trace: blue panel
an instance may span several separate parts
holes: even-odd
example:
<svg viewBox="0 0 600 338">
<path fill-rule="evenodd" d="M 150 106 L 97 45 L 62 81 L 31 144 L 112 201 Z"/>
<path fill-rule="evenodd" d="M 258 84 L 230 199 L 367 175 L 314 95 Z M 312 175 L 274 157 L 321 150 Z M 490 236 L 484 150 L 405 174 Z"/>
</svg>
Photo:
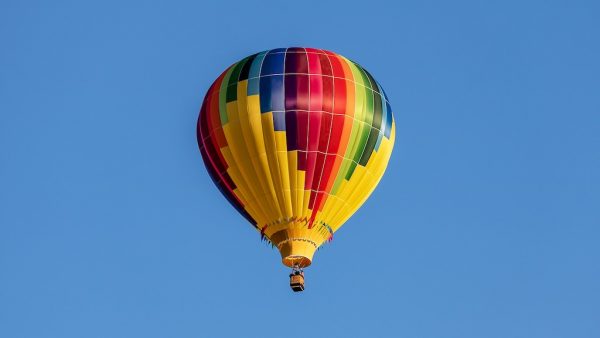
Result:
<svg viewBox="0 0 600 338">
<path fill-rule="evenodd" d="M 374 151 L 378 151 L 379 149 L 379 147 L 383 138 L 383 134 L 384 135 L 382 131 L 381 130 L 378 134 L 376 144 L 374 149 L 376 150 Z"/>
<path fill-rule="evenodd" d="M 260 74 L 262 76 L 272 74 L 283 74 L 284 70 L 284 63 L 285 53 L 273 54 L 268 53 L 265 57 L 262 66 Z"/>
<path fill-rule="evenodd" d="M 382 119 L 380 128 L 380 132 L 378 135 L 377 144 L 376 142 L 375 150 L 378 150 L 381 140 L 383 137 L 386 129 L 388 117 L 387 110 L 389 105 L 384 99 L 383 101 L 383 96 L 380 96 L 383 102 L 382 101 L 383 109 L 384 113 L 382 115 Z"/>
<path fill-rule="evenodd" d="M 389 103 L 387 104 L 386 105 L 386 118 L 385 129 L 384 133 L 385 137 L 389 139 L 391 134 L 392 119 L 393 119 L 392 113 L 392 109 Z"/>
<path fill-rule="evenodd" d="M 274 126 L 274 130 L 277 131 L 285 131 L 286 129 L 286 124 L 285 115 L 286 113 L 282 111 L 275 111 L 274 113 L 273 111 Z"/>
<path fill-rule="evenodd" d="M 247 96 L 256 95 L 259 93 L 259 78 L 250 78 L 248 81 Z"/>
<path fill-rule="evenodd" d="M 272 76 L 266 76 L 260 78 L 260 104 L 262 113 L 274 111 L 285 111 L 284 104 L 284 86 L 283 75 L 276 75 Z"/>
<path fill-rule="evenodd" d="M 266 52 L 260 52 L 254 59 L 252 63 L 252 65 L 249 72 L 249 78 L 254 78 L 259 77 L 264 57 L 265 57 Z"/>
<path fill-rule="evenodd" d="M 248 96 L 253 95 L 258 95 L 259 91 L 259 76 L 264 57 L 266 52 L 264 52 L 257 55 L 252 62 L 249 72 L 249 76 L 247 94 Z"/>
</svg>

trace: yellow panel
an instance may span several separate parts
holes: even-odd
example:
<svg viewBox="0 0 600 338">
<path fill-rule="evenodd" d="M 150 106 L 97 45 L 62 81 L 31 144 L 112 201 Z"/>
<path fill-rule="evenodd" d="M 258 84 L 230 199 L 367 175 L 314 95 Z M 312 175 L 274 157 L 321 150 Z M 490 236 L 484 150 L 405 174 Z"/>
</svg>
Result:
<svg viewBox="0 0 600 338">
<path fill-rule="evenodd" d="M 232 155 L 233 163 L 227 162 L 230 166 L 240 168 L 241 174 L 240 178 L 250 190 L 249 196 L 253 198 L 248 198 L 249 203 L 256 204 L 262 207 L 266 214 L 270 219 L 274 219 L 278 218 L 278 208 L 272 208 L 269 203 L 264 203 L 265 199 L 268 201 L 269 196 L 263 192 L 258 180 L 258 176 L 246 148 L 246 144 L 242 136 L 242 131 L 240 125 L 237 109 L 237 105 L 235 102 L 227 103 L 227 110 L 229 114 L 229 123 L 222 127 Z M 237 185 L 242 182 L 234 181 Z"/>
<path fill-rule="evenodd" d="M 286 218 L 289 219 L 293 216 L 293 212 L 291 196 L 290 179 L 289 174 L 288 163 L 287 146 L 286 131 L 275 131 L 275 138 L 277 150 L 277 156 L 279 165 L 278 167 L 280 174 L 282 187 L 283 197 L 283 206 L 284 208 L 283 213 Z"/>
<path fill-rule="evenodd" d="M 298 151 L 291 151 L 287 153 L 290 188 L 290 195 L 292 206 L 292 212 L 294 216 L 298 215 L 300 211 L 297 197 L 298 193 L 297 188 L 298 176 L 297 163 Z"/>
<path fill-rule="evenodd" d="M 253 203 L 256 199 L 252 191 L 246 183 L 238 167 L 234 165 L 235 161 L 229 147 L 225 147 L 221 149 L 223 157 L 229 166 L 227 172 L 236 185 L 239 194 L 235 193 L 238 197 L 246 202 L 246 209 L 250 212 L 251 208 L 256 214 L 250 213 L 257 221 L 263 222 L 270 218 L 264 209 L 264 205 Z M 227 129 L 227 126 L 223 129 Z"/>
<path fill-rule="evenodd" d="M 300 218 L 301 218 L 304 212 L 304 193 L 305 175 L 305 171 L 301 170 L 297 170 L 297 175 L 296 190 L 295 188 L 296 194 L 296 200 L 298 213 L 295 215 Z"/>
<path fill-rule="evenodd" d="M 331 225 L 330 222 L 337 210 L 341 209 L 343 207 L 344 201 L 340 199 L 338 195 L 330 195 L 325 204 L 323 208 L 323 217 L 322 215 L 324 221 Z M 348 181 L 342 178 L 342 182 L 340 185 L 339 190 L 344 190 L 346 185 Z M 344 165 L 342 165 L 342 169 L 344 169 Z"/>
<path fill-rule="evenodd" d="M 261 200 L 271 208 L 276 205 L 276 193 L 270 178 L 271 176 L 267 162 L 262 160 L 260 155 L 267 152 L 263 146 L 262 133 L 263 135 L 262 125 L 260 122 L 260 112 L 259 99 L 258 95 L 250 96 L 246 96 L 248 80 L 245 80 L 238 83 L 237 90 L 237 115 L 233 115 L 231 119 L 239 119 L 239 126 L 241 130 L 241 134 L 246 151 L 251 161 L 256 174 L 257 180 L 256 184 L 260 186 L 260 192 Z M 238 120 L 231 120 L 232 124 Z"/>
<path fill-rule="evenodd" d="M 263 127 L 263 136 L 266 149 L 267 158 L 270 170 L 271 177 L 262 178 L 268 181 L 273 185 L 276 195 L 277 200 L 273 207 L 276 208 L 279 216 L 276 220 L 283 218 L 283 210 L 282 206 L 284 205 L 283 191 L 283 187 L 280 169 L 279 168 L 278 158 L 276 155 L 275 135 L 273 121 L 273 114 L 270 112 L 261 114 L 261 120 Z"/>
<path fill-rule="evenodd" d="M 348 212 L 340 212 L 332 221 L 334 231 L 338 229 L 356 210 L 358 210 L 371 194 L 381 179 L 384 173 L 390 158 L 395 138 L 395 127 L 393 123 L 390 138 L 390 139 L 383 139 L 377 152 L 374 152 L 366 166 L 364 167 L 366 172 L 361 182 L 358 182 L 356 189 L 359 193 L 350 197 L 348 201 Z"/>
<path fill-rule="evenodd" d="M 284 216 L 289 219 L 294 215 L 292 209 L 292 201 L 290 183 L 290 179 L 288 166 L 287 147 L 287 142 L 286 135 L 285 131 L 275 131 L 275 144 L 277 148 L 277 161 L 279 164 L 279 176 L 281 179 L 281 189 L 283 201 L 282 202 L 284 210 Z"/>
</svg>

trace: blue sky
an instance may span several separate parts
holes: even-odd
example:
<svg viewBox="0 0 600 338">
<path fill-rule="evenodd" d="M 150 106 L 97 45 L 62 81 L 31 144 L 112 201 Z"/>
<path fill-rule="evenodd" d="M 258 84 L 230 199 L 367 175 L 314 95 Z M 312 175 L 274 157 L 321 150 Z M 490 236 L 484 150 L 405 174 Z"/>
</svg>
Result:
<svg viewBox="0 0 600 338">
<path fill-rule="evenodd" d="M 200 1 L 3 1 L 0 11 L 0 337 L 295 337 L 319 337 L 600 338 L 600 45 L 598 41 L 600 4 L 594 1 L 338 1 L 204 2 Z M 396 148 L 382 184 L 358 213 L 337 233 L 333 244 L 319 251 L 307 275 L 307 291 L 293 295 L 277 252 L 261 243 L 258 236 L 219 194 L 204 169 L 195 139 L 195 123 L 205 90 L 224 68 L 250 53 L 285 46 L 310 46 L 332 50 L 363 64 L 385 88 L 394 108 L 397 129 Z"/>
</svg>

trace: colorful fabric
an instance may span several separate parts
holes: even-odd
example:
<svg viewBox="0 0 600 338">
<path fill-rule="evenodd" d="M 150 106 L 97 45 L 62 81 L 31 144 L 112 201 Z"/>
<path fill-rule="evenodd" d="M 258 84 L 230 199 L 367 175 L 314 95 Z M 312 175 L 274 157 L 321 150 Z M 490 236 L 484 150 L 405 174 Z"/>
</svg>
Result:
<svg viewBox="0 0 600 338">
<path fill-rule="evenodd" d="M 197 136 L 200 150 L 209 174 L 219 189 L 232 205 L 268 239 L 281 230 L 294 228 L 301 232 L 288 232 L 280 242 L 294 236 L 312 241 L 318 247 L 334 233 L 364 202 L 381 179 L 393 149 L 395 129 L 391 106 L 382 88 L 364 68 L 340 55 L 325 50 L 309 48 L 285 48 L 266 51 L 249 56 L 231 66 L 212 84 L 205 97 L 198 121 Z"/>
</svg>

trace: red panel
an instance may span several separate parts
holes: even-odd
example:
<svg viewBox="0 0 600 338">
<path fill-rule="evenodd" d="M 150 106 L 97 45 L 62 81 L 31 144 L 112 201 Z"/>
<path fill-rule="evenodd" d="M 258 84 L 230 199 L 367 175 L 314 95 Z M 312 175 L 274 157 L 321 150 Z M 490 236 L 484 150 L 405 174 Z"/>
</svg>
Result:
<svg viewBox="0 0 600 338">
<path fill-rule="evenodd" d="M 341 59 L 337 56 L 333 55 L 334 56 L 329 56 L 330 61 L 332 66 L 333 74 L 336 77 L 343 78 L 345 77 L 345 73 L 343 67 L 341 63 L 346 61 Z"/>
<path fill-rule="evenodd" d="M 306 174 L 305 189 L 307 190 L 311 189 L 313 179 L 315 175 L 316 156 L 318 149 L 319 138 L 321 123 L 321 113 L 314 111 L 310 113 L 309 119 L 308 138 L 308 145 L 307 164 L 306 162 L 307 169 Z"/>
<path fill-rule="evenodd" d="M 306 151 L 308 150 L 308 141 L 307 137 L 309 124 L 309 113 L 306 111 L 296 111 L 297 121 L 297 145 L 299 150 L 298 157 L 298 170 L 306 171 L 307 169 L 306 163 L 307 157 Z"/>
<path fill-rule="evenodd" d="M 311 187 L 312 191 L 310 196 L 309 207 L 314 210 L 314 204 L 317 197 L 317 192 L 322 181 L 327 181 L 328 173 L 323 170 L 326 162 L 326 157 L 325 155 L 328 151 L 330 139 L 330 134 L 332 127 L 332 114 L 334 101 L 333 94 L 333 87 L 332 68 L 326 55 L 321 54 L 318 55 L 323 75 L 321 78 L 322 82 L 322 110 L 325 112 L 321 114 L 321 124 L 319 134 L 318 153 L 316 157 L 316 161 L 314 171 L 314 176 Z"/>
<path fill-rule="evenodd" d="M 325 127 L 321 135 L 322 138 L 326 137 L 327 141 L 320 140 L 320 151 L 326 152 L 333 155 L 328 155 L 318 159 L 323 161 L 323 163 L 317 163 L 317 166 L 322 166 L 322 176 L 317 186 L 313 186 L 313 190 L 319 191 L 313 202 L 313 217 L 315 217 L 318 210 L 322 208 L 328 196 L 327 194 L 333 185 L 330 181 L 334 180 L 339 169 L 339 162 L 336 167 L 336 155 L 340 146 L 345 119 L 344 117 L 346 104 L 346 82 L 343 78 L 343 69 L 338 58 L 335 56 L 330 57 L 325 55 L 321 55 L 322 68 L 327 71 L 328 75 L 332 75 L 340 77 L 335 79 L 330 77 L 324 78 L 324 102 L 327 102 L 327 97 L 331 97 L 331 103 L 327 110 L 328 111 L 338 115 L 329 114 L 323 117 L 323 126 Z"/>
<path fill-rule="evenodd" d="M 317 153 L 319 147 L 319 143 L 321 131 L 321 120 L 323 105 L 323 83 L 321 73 L 322 69 L 319 54 L 311 53 L 307 53 L 310 77 L 310 93 L 309 108 L 310 112 L 309 117 L 307 152 L 305 190 L 309 190 L 312 188 L 314 179 L 319 179 L 320 172 L 316 173 Z M 311 191 L 311 200 L 313 194 Z"/>
<path fill-rule="evenodd" d="M 285 104 L 286 110 L 300 109 L 305 110 L 309 110 L 309 79 L 308 75 L 285 75 Z"/>
<path fill-rule="evenodd" d="M 315 175 L 311 185 L 312 190 L 310 195 L 309 204 L 309 208 L 314 210 L 314 204 L 316 197 L 316 191 L 319 191 L 319 183 L 323 180 L 323 176 L 326 174 L 322 171 L 325 164 L 325 154 L 318 152 L 316 154 L 316 158 L 314 174 Z"/>
<path fill-rule="evenodd" d="M 322 210 L 325 202 L 328 196 L 326 193 L 329 193 L 331 188 L 328 189 L 329 182 L 334 180 L 337 174 L 334 168 L 336 163 L 337 155 L 327 155 L 326 164 L 324 168 L 324 172 L 327 173 L 327 177 L 324 177 L 320 185 L 319 190 L 322 192 L 316 202 L 315 206 L 315 210 Z"/>
<path fill-rule="evenodd" d="M 310 53 L 317 53 L 315 54 L 323 53 L 322 50 L 308 47 L 304 49 L 307 51 L 305 52 Z"/>
</svg>

